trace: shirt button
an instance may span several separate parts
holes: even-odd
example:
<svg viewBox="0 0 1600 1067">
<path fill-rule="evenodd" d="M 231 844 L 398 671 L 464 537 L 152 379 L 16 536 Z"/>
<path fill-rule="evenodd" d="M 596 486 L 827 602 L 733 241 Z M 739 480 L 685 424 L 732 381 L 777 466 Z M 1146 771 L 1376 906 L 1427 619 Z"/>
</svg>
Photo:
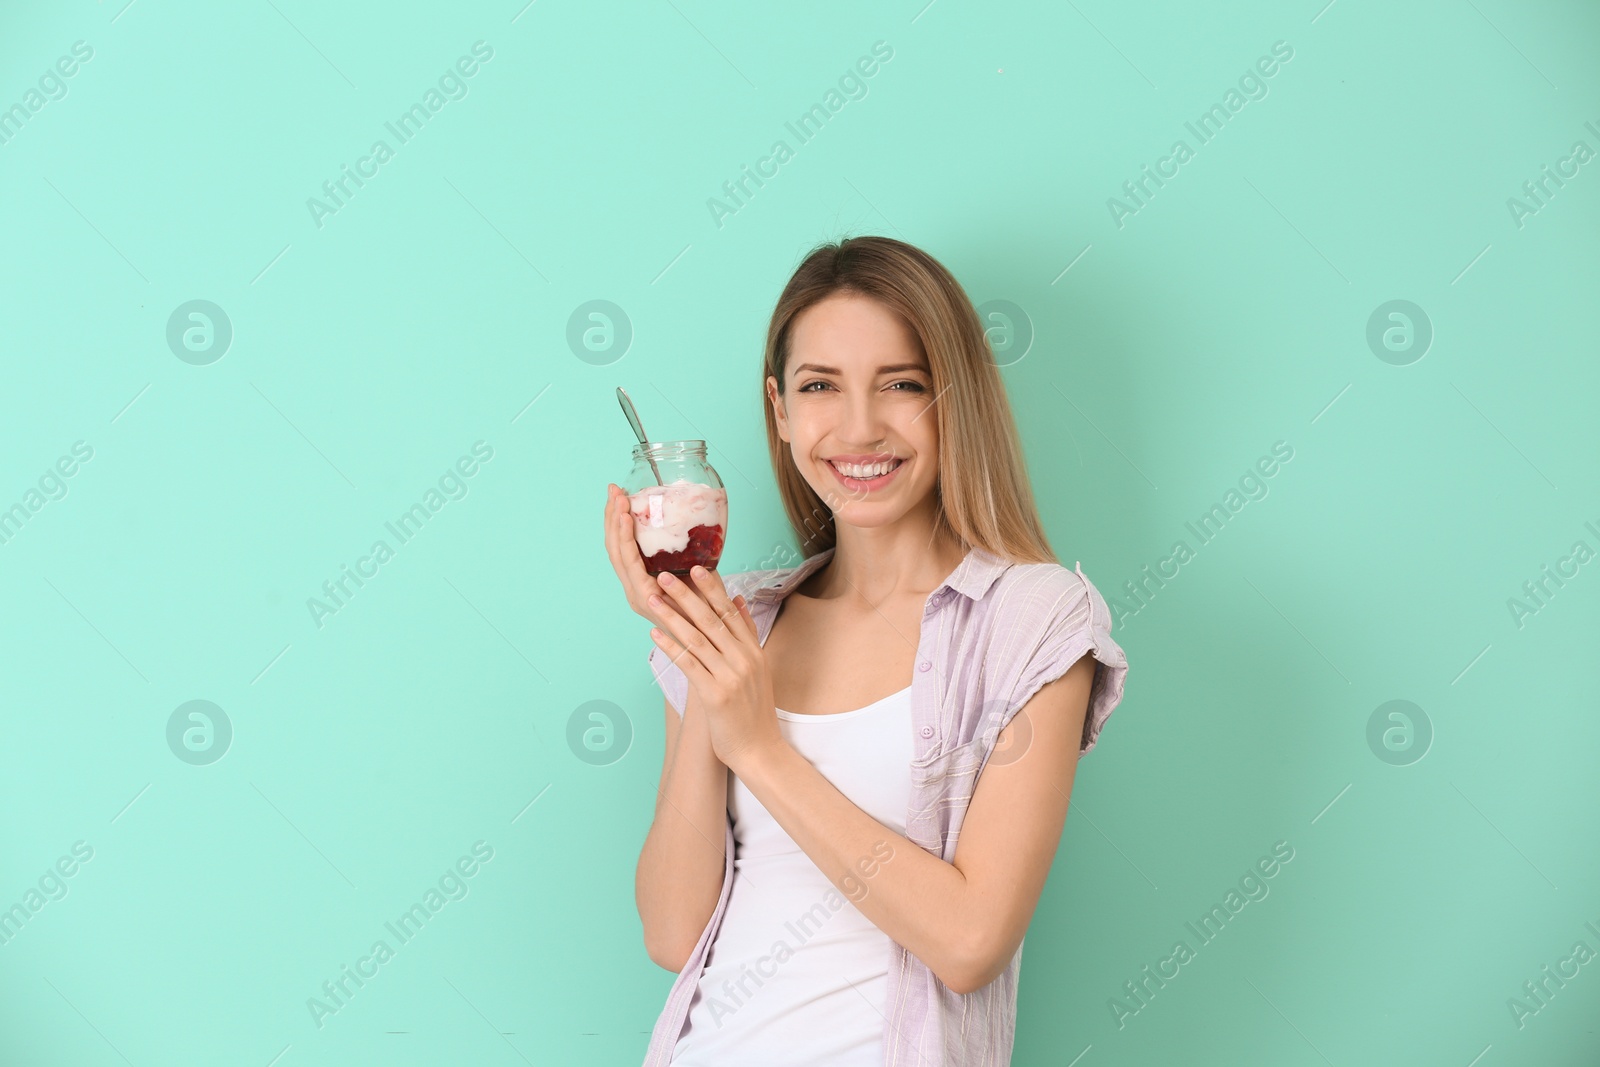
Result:
<svg viewBox="0 0 1600 1067">
<path fill-rule="evenodd" d="M 932 665 L 930 661 L 924 660 L 918 664 L 918 670 L 924 672 L 930 670 Z"/>
<path fill-rule="evenodd" d="M 928 738 L 932 736 L 934 732 L 933 728 L 930 726 L 925 726 L 921 728 L 920 733 L 923 738 Z"/>
</svg>

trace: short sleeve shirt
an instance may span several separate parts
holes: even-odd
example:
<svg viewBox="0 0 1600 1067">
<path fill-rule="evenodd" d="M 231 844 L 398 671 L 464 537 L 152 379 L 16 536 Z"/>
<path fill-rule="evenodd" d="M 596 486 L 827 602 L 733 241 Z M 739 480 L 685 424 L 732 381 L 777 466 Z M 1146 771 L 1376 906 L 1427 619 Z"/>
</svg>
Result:
<svg viewBox="0 0 1600 1067">
<path fill-rule="evenodd" d="M 952 862 L 967 806 L 1000 732 L 1039 689 L 1061 676 L 1086 653 L 1097 661 L 1079 755 L 1092 751 L 1108 717 L 1121 700 L 1128 666 L 1126 656 L 1110 635 L 1111 617 L 1105 600 L 1080 570 L 1053 563 L 1012 563 L 975 546 L 925 603 L 912 681 L 913 759 L 906 837 L 930 853 Z M 1009 1064 L 1013 1044 L 1021 944 L 1004 972 L 987 985 L 964 995 L 951 992 L 915 955 L 895 944 L 885 1005 L 885 1067 L 985 1067 Z M 700 973 L 727 907 L 733 876 L 733 828 L 726 824 L 724 881 L 717 906 L 671 991 L 653 1030 L 643 1067 L 666 1067 L 686 1019 Z M 745 594 L 763 644 L 785 597 L 833 556 L 830 547 L 789 568 L 742 572 L 723 578 L 730 595 Z M 680 716 L 687 705 L 688 677 L 657 647 L 648 656 L 655 679 Z"/>
</svg>

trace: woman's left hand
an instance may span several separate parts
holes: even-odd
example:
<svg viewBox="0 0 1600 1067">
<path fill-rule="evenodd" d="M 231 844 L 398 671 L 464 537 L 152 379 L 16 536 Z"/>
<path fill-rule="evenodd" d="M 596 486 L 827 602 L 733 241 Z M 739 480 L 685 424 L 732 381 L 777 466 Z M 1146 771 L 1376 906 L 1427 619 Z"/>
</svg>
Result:
<svg viewBox="0 0 1600 1067">
<path fill-rule="evenodd" d="M 752 614 L 743 598 L 730 599 L 720 577 L 698 566 L 690 571 L 694 588 L 664 571 L 657 581 L 677 610 L 667 618 L 670 635 L 653 628 L 651 638 L 682 669 L 695 696 L 695 705 L 705 713 L 714 752 L 723 763 L 733 769 L 740 758 L 766 746 L 785 743 L 777 723 L 771 678 Z"/>
</svg>

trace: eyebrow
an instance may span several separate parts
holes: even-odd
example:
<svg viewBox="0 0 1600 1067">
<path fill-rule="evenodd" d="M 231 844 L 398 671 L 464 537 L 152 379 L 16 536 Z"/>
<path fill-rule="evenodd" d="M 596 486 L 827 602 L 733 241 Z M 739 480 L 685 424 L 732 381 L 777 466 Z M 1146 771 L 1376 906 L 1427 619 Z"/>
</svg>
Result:
<svg viewBox="0 0 1600 1067">
<path fill-rule="evenodd" d="M 878 375 L 906 371 L 920 371 L 924 373 L 930 373 L 927 368 L 920 364 L 914 363 L 891 364 L 878 367 Z M 806 363 L 795 368 L 794 372 L 797 377 L 802 372 L 811 371 L 824 374 L 839 375 L 843 373 L 837 368 L 811 363 Z"/>
</svg>

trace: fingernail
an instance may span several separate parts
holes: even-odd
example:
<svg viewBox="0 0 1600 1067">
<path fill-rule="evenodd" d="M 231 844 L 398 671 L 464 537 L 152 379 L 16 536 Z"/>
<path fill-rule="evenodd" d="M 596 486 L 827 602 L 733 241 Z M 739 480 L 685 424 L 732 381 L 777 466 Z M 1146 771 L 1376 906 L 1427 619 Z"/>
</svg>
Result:
<svg viewBox="0 0 1600 1067">
<path fill-rule="evenodd" d="M 666 585 L 670 585 L 675 579 L 671 573 L 663 571 L 658 577 L 661 584 Z"/>
<path fill-rule="evenodd" d="M 658 607 L 662 605 L 663 601 L 660 595 L 652 594 L 649 599 L 650 606 Z"/>
</svg>

